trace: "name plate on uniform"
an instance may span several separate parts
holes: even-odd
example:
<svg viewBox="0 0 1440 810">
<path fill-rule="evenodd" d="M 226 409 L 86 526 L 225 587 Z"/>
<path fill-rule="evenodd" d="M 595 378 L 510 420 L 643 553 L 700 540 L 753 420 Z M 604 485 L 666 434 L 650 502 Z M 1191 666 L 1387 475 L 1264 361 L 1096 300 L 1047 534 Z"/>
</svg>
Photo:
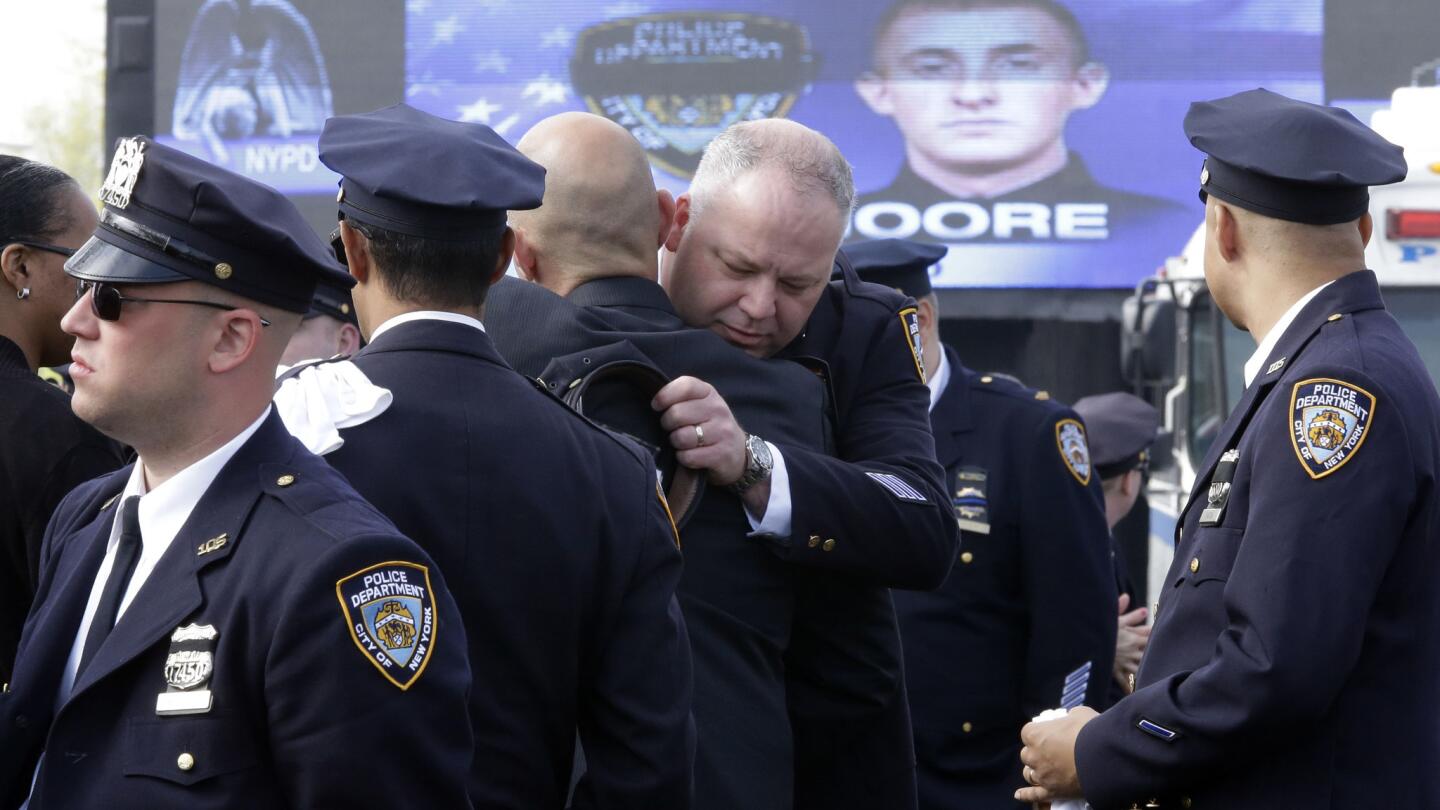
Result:
<svg viewBox="0 0 1440 810">
<path fill-rule="evenodd" d="M 197 714 L 209 712 L 212 708 L 213 698 L 211 691 L 207 689 L 190 692 L 167 692 L 158 694 L 156 701 L 156 714 L 164 716 Z"/>
<path fill-rule="evenodd" d="M 987 492 L 987 471 L 978 467 L 963 467 L 958 470 L 955 477 L 955 491 L 953 503 L 958 525 L 961 530 L 988 536 L 991 530 Z"/>
<path fill-rule="evenodd" d="M 1221 456 L 1210 482 L 1207 494 L 1207 506 L 1202 510 L 1199 521 L 1200 526 L 1211 527 L 1219 525 L 1223 517 L 1230 493 L 1233 478 L 1239 457 L 1238 450 L 1232 449 L 1227 451 Z"/>
</svg>

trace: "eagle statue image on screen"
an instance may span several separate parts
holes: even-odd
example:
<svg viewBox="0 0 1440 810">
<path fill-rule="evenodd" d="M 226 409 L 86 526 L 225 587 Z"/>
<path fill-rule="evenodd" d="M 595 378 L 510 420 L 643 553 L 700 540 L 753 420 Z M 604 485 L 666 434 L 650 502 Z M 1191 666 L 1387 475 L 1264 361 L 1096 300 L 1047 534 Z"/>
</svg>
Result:
<svg viewBox="0 0 1440 810">
<path fill-rule="evenodd" d="M 322 53 L 310 22 L 287 0 L 206 0 L 197 14 L 182 53 L 171 131 L 178 140 L 200 142 L 208 148 L 211 158 L 223 165 L 231 162 L 226 143 L 260 137 L 280 137 L 319 132 L 327 118 L 333 115 L 332 92 Z"/>
</svg>

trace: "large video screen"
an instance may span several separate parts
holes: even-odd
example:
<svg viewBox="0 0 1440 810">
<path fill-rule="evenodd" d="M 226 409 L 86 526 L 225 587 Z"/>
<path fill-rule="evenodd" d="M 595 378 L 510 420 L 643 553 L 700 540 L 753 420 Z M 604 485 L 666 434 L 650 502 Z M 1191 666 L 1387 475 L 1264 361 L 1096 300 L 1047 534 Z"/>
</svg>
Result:
<svg viewBox="0 0 1440 810">
<path fill-rule="evenodd" d="M 849 240 L 903 236 L 952 246 L 933 281 L 947 287 L 1123 288 L 1132 286 L 1180 250 L 1203 216 L 1196 192 L 1202 157 L 1186 142 L 1180 125 L 1188 103 L 1261 86 L 1309 101 L 1324 101 L 1325 18 L 1322 0 L 665 0 L 346 0 L 163 0 L 188 18 L 158 59 L 175 70 L 176 84 L 157 93 L 157 117 L 171 142 L 251 174 L 294 195 L 334 199 L 335 178 L 314 160 L 314 136 L 325 116 L 376 108 L 400 100 L 441 116 L 488 124 L 514 143 L 534 123 L 557 112 L 588 109 L 627 127 L 648 150 L 658 183 L 681 194 L 711 137 L 736 121 L 778 116 L 808 124 L 832 138 L 852 163 L 859 196 Z"/>
</svg>

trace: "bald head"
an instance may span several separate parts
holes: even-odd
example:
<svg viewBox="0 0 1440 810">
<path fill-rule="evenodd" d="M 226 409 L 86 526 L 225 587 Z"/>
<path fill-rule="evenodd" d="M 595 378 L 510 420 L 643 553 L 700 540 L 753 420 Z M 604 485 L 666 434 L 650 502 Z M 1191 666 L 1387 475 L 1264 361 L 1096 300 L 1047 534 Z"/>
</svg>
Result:
<svg viewBox="0 0 1440 810">
<path fill-rule="evenodd" d="M 1312 225 L 1277 219 L 1228 204 L 1211 195 L 1206 204 L 1204 270 L 1211 295 L 1228 318 L 1238 327 L 1248 331 L 1260 342 L 1286 309 L 1309 291 L 1366 266 L 1364 252 L 1374 225 L 1369 213 L 1353 221 L 1329 225 Z"/>
<path fill-rule="evenodd" d="M 517 231 L 517 264 L 534 280 L 562 294 L 591 278 L 629 275 L 656 278 L 656 253 L 668 227 L 674 204 L 667 192 L 656 190 L 644 149 L 627 130 L 600 116 L 569 111 L 540 121 L 518 142 L 518 150 L 547 169 L 543 206 L 535 210 L 511 212 L 509 221 Z"/>
</svg>

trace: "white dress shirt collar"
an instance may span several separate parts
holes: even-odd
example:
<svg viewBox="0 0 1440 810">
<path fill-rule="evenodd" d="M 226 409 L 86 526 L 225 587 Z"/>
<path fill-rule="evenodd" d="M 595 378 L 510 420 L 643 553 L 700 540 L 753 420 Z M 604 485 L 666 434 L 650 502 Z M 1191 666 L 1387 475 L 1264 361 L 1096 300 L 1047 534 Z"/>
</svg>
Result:
<svg viewBox="0 0 1440 810">
<path fill-rule="evenodd" d="M 1306 305 L 1323 290 L 1331 284 L 1333 280 L 1315 288 L 1296 301 L 1279 319 L 1259 343 L 1255 352 L 1244 365 L 1244 381 L 1247 388 L 1259 374 L 1265 361 L 1283 336 L 1285 332 Z"/>
<path fill-rule="evenodd" d="M 372 342 L 377 339 L 385 332 L 401 324 L 421 320 L 435 320 L 467 325 L 476 328 L 482 332 L 486 331 L 482 321 L 466 315 L 451 312 L 422 310 L 410 312 L 395 316 L 385 321 L 373 331 L 369 339 Z"/>
<path fill-rule="evenodd" d="M 929 409 L 932 413 L 943 394 L 948 383 L 951 372 L 943 347 L 939 354 L 939 361 L 933 373 L 929 375 L 926 383 L 930 393 L 930 404 Z"/>
</svg>

